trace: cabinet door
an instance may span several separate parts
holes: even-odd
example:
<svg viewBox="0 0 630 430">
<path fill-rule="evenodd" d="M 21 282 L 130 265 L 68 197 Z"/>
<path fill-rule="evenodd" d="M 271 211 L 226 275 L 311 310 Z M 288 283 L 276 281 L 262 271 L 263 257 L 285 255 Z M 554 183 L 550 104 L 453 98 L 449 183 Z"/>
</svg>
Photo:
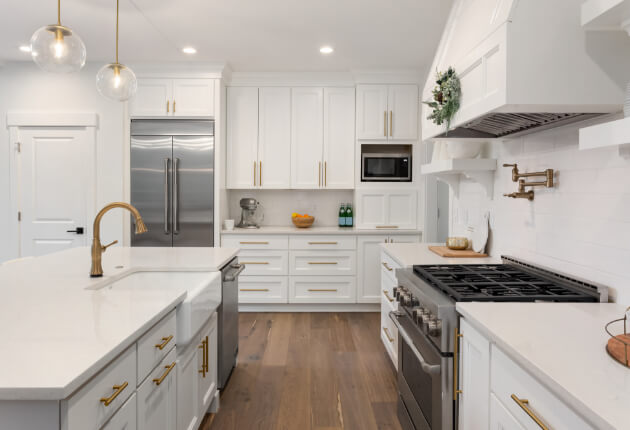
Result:
<svg viewBox="0 0 630 430">
<path fill-rule="evenodd" d="M 257 184 L 257 176 L 258 118 L 258 89 L 247 87 L 228 87 L 227 92 L 227 128 L 226 132 L 227 142 L 227 188 L 254 188 Z"/>
<path fill-rule="evenodd" d="M 194 430 L 199 424 L 202 417 L 199 416 L 198 397 L 198 389 L 199 377 L 201 369 L 199 365 L 197 351 L 201 351 L 201 344 L 193 340 L 185 352 L 177 358 L 176 371 L 177 369 L 177 430 Z"/>
<path fill-rule="evenodd" d="M 490 425 L 488 428 L 491 430 L 526 430 L 516 419 L 501 403 L 494 394 L 490 394 Z M 473 425 L 467 426 L 465 428 L 478 428 Z M 463 429 L 464 427 L 459 427 Z"/>
<path fill-rule="evenodd" d="M 136 398 L 136 394 L 133 394 L 119 410 L 114 415 L 111 419 L 101 430 L 137 430 Z"/>
<path fill-rule="evenodd" d="M 217 356 L 217 315 L 215 312 L 207 325 L 201 330 L 201 342 L 205 342 L 205 355 L 203 349 L 198 349 L 197 353 L 199 366 L 205 361 L 206 372 L 198 375 L 199 380 L 197 396 L 198 398 L 199 415 L 201 419 L 205 416 L 214 398 L 217 387 L 218 357 Z"/>
<path fill-rule="evenodd" d="M 323 120 L 323 88 L 292 88 L 291 140 L 291 188 L 313 189 L 320 188 L 322 184 Z"/>
<path fill-rule="evenodd" d="M 460 339 L 460 365 L 459 388 L 462 392 L 459 397 L 459 428 L 463 430 L 488 428 L 490 386 L 489 388 L 490 374 L 490 343 L 462 318 L 460 322 L 460 331 L 462 335 Z"/>
<path fill-rule="evenodd" d="M 414 190 L 397 190 L 395 191 L 387 191 L 386 204 L 386 225 L 401 229 L 415 229 L 417 226 L 417 192 Z"/>
<path fill-rule="evenodd" d="M 153 116 L 166 116 L 172 114 L 172 105 L 171 101 L 173 88 L 171 79 L 139 78 L 137 86 L 137 92 L 130 102 L 130 114 L 132 117 Z"/>
<path fill-rule="evenodd" d="M 358 236 L 358 276 L 357 303 L 380 303 L 382 292 L 381 285 L 381 268 L 380 259 L 381 251 L 380 244 L 387 242 L 388 236 L 384 235 L 371 235 L 367 236 Z"/>
<path fill-rule="evenodd" d="M 388 87 L 385 85 L 359 85 L 357 88 L 356 105 L 357 113 L 356 123 L 358 139 L 377 140 L 387 140 L 388 136 L 388 104 L 387 100 L 388 92 Z"/>
<path fill-rule="evenodd" d="M 259 168 L 258 177 L 259 185 L 263 188 L 287 189 L 290 187 L 291 167 L 290 149 L 291 141 L 291 88 L 273 87 L 275 88 L 259 88 L 259 118 L 258 127 L 259 139 L 258 152 Z"/>
<path fill-rule="evenodd" d="M 172 112 L 174 116 L 215 116 L 214 104 L 215 95 L 214 87 L 216 82 L 212 79 L 174 79 L 173 84 Z"/>
<path fill-rule="evenodd" d="M 148 376 L 141 385 L 137 388 L 137 422 L 138 430 L 171 430 L 176 428 L 176 416 L 177 412 L 176 408 L 177 394 L 177 372 L 175 371 L 176 361 L 176 348 L 173 348 L 162 361 Z"/>
<path fill-rule="evenodd" d="M 387 195 L 385 190 L 357 190 L 356 195 L 356 202 L 354 216 L 356 220 L 357 229 L 372 229 L 387 225 L 387 216 L 388 212 L 387 203 Z"/>
<path fill-rule="evenodd" d="M 389 109 L 388 128 L 388 132 L 389 140 L 416 140 L 418 135 L 418 114 L 419 102 L 418 87 L 415 85 L 390 85 L 388 93 L 388 105 Z"/>
<path fill-rule="evenodd" d="M 355 113 L 355 93 L 354 88 L 324 88 L 324 148 L 323 152 L 324 168 L 324 175 L 323 184 L 326 188 L 343 189 L 354 189 L 354 159 L 355 137 L 354 131 Z"/>
</svg>

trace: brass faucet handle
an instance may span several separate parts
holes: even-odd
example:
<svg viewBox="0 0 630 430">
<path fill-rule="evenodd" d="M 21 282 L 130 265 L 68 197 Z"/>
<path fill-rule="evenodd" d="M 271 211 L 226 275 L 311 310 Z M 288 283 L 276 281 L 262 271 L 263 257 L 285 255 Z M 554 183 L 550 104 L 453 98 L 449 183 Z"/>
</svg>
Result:
<svg viewBox="0 0 630 430">
<path fill-rule="evenodd" d="M 114 241 L 108 244 L 101 247 L 101 248 L 103 252 L 106 251 L 107 248 L 119 242 L 117 241 L 119 240 L 114 240 Z"/>
<path fill-rule="evenodd" d="M 505 163 L 504 165 L 503 163 L 503 167 L 517 167 L 517 166 L 516 162 L 515 164 L 509 164 Z"/>
</svg>

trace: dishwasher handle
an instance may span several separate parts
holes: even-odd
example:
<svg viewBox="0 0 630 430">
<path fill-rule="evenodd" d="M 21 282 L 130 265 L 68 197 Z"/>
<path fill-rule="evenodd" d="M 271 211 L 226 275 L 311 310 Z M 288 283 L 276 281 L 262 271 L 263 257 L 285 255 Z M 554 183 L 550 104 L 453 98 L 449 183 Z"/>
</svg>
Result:
<svg viewBox="0 0 630 430">
<path fill-rule="evenodd" d="M 237 269 L 234 271 L 226 274 L 224 278 L 224 281 L 228 282 L 232 282 L 236 280 L 236 279 L 240 274 L 242 272 L 245 270 L 245 264 L 233 264 L 235 265 L 230 265 L 230 268 L 235 269 Z"/>
</svg>

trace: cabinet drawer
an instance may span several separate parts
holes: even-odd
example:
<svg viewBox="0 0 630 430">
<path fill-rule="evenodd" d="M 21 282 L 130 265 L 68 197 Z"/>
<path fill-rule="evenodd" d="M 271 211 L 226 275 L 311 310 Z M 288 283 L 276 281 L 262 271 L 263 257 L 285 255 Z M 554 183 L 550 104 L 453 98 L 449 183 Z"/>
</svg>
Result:
<svg viewBox="0 0 630 430">
<path fill-rule="evenodd" d="M 138 387 L 137 394 L 138 426 L 138 430 L 168 430 L 176 428 L 176 393 L 177 371 L 175 368 L 176 364 L 176 348 L 172 348 L 156 368 L 151 371 L 148 378 Z"/>
<path fill-rule="evenodd" d="M 145 378 L 176 344 L 176 314 L 174 309 L 145 334 L 141 337 L 137 343 L 137 385 L 139 385 Z"/>
<path fill-rule="evenodd" d="M 392 305 L 387 298 L 383 294 L 381 302 L 381 339 L 395 367 L 397 368 L 398 346 L 398 330 L 397 328 L 389 316 L 389 312 L 393 310 Z"/>
<path fill-rule="evenodd" d="M 355 277 L 325 276 L 293 276 L 289 278 L 289 303 L 354 303 L 356 299 L 356 281 Z"/>
<path fill-rule="evenodd" d="M 356 250 L 356 236 L 291 236 L 289 239 L 289 248 L 292 250 Z"/>
<path fill-rule="evenodd" d="M 288 249 L 289 238 L 285 235 L 224 235 L 222 238 L 222 246 L 224 247 L 239 248 L 243 250 L 284 250 Z"/>
<path fill-rule="evenodd" d="M 67 399 L 62 401 L 61 408 L 61 429 L 66 430 L 98 430 L 130 396 L 134 392 L 136 379 L 136 345 L 134 344 L 108 365 L 84 386 Z"/>
<path fill-rule="evenodd" d="M 125 403 L 121 408 L 101 430 L 137 430 L 137 403 L 136 394 L 134 393 Z"/>
<path fill-rule="evenodd" d="M 239 278 L 239 291 L 238 295 L 239 303 L 287 303 L 288 299 L 288 276 L 248 276 Z"/>
<path fill-rule="evenodd" d="M 239 280 L 246 276 L 265 275 L 270 275 L 274 276 L 283 275 L 288 275 L 288 251 L 241 251 L 239 254 L 239 264 L 245 265 L 245 268 L 240 277 Z"/>
<path fill-rule="evenodd" d="M 290 275 L 355 275 L 356 271 L 356 251 L 290 251 Z"/>
<path fill-rule="evenodd" d="M 398 302 L 394 298 L 393 289 L 396 284 L 390 280 L 388 276 L 383 276 L 381 279 L 382 295 L 382 299 L 388 302 L 391 310 L 396 310 L 398 307 Z"/>
<path fill-rule="evenodd" d="M 381 251 L 380 262 L 381 272 L 384 277 L 388 277 L 392 283 L 396 283 L 395 270 L 401 267 L 386 253 Z"/>
<path fill-rule="evenodd" d="M 491 363 L 491 390 L 498 399 L 525 429 L 539 430 L 540 428 L 536 423 L 526 412 L 523 407 L 527 408 L 537 417 L 550 428 L 556 429 L 579 430 L 596 428 L 590 425 L 528 373 L 503 353 L 500 349 L 493 345 Z M 518 399 L 525 400 L 529 402 L 520 407 L 513 395 Z"/>
</svg>

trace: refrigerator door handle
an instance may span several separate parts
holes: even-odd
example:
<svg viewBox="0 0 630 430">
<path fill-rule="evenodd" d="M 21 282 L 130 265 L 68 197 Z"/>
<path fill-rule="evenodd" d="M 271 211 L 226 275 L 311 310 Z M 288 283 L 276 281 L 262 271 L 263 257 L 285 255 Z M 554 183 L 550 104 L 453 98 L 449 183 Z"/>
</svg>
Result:
<svg viewBox="0 0 630 430">
<path fill-rule="evenodd" d="M 179 158 L 174 158 L 173 177 L 173 234 L 179 234 L 179 223 L 178 192 L 178 170 Z"/>
<path fill-rule="evenodd" d="M 169 165 L 170 158 L 164 158 L 164 217 L 164 234 L 170 234 L 168 221 L 169 203 L 168 177 Z"/>
</svg>

